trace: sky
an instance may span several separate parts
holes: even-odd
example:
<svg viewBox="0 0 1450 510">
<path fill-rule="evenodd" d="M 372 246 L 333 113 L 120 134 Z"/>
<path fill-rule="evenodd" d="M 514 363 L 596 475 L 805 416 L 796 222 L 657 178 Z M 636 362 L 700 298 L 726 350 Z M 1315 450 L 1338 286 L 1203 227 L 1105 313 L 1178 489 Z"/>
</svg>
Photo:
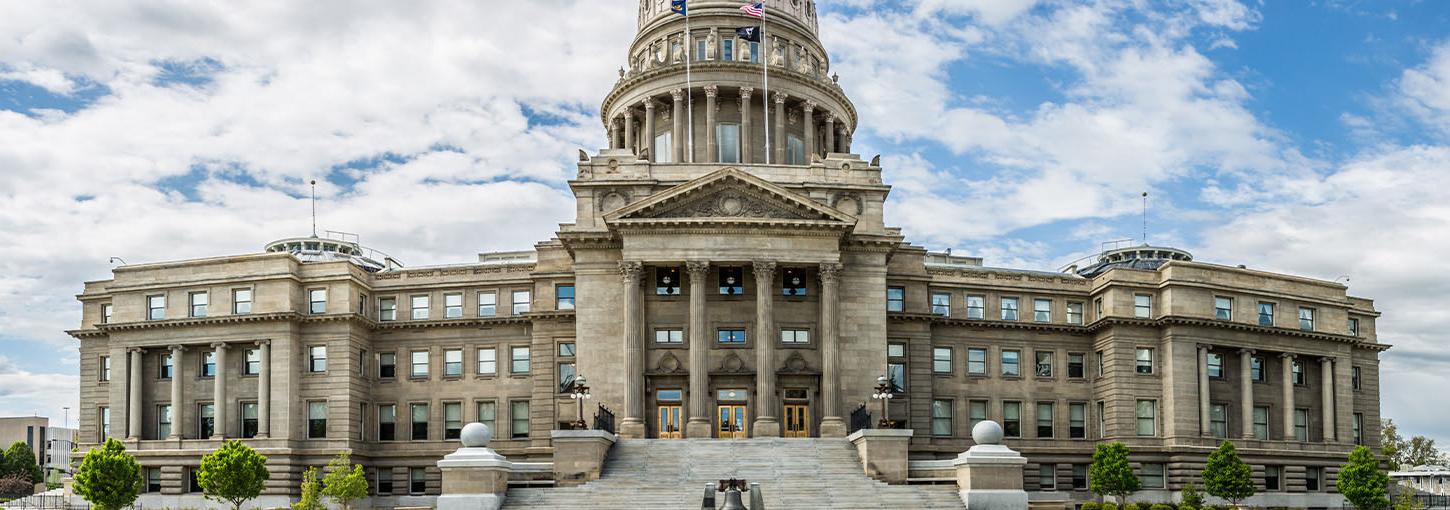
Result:
<svg viewBox="0 0 1450 510">
<path fill-rule="evenodd" d="M 1442 346 L 1450 324 L 1450 272 L 1439 262 L 1450 250 L 1450 3 L 1430 1 L 1036 0 L 825 0 L 819 25 L 834 71 L 861 114 L 854 149 L 867 158 L 880 153 L 891 194 L 886 218 L 916 244 L 984 257 L 990 266 L 1054 270 L 1098 251 L 1103 241 L 1144 238 L 1141 193 L 1149 192 L 1146 240 L 1189 250 L 1200 260 L 1346 282 L 1351 294 L 1376 300 L 1379 340 L 1396 346 L 1383 355 L 1383 412 L 1406 434 L 1428 435 L 1450 446 L 1449 398 L 1435 390 L 1450 387 L 1450 351 Z M 109 278 L 111 256 L 133 263 L 258 252 L 267 241 L 309 233 L 308 180 L 318 180 L 320 227 L 360 234 L 363 242 L 413 265 L 468 262 L 480 251 L 526 249 L 574 218 L 568 180 L 579 148 L 595 151 L 607 145 L 597 106 L 614 83 L 635 29 L 635 0 L 444 1 L 417 2 L 0 2 L 0 335 L 0 415 L 62 415 L 77 408 L 77 343 L 62 331 L 79 327 L 81 282 Z"/>
</svg>

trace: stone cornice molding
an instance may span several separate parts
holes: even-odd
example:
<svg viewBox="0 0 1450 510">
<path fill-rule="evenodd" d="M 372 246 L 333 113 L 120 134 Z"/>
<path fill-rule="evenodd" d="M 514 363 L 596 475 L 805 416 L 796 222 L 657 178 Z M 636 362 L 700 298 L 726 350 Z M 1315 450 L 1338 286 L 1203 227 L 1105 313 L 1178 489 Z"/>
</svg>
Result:
<svg viewBox="0 0 1450 510">
<path fill-rule="evenodd" d="M 889 312 L 888 318 L 896 322 L 925 321 L 943 325 L 970 327 L 1018 329 L 1045 331 L 1055 331 L 1076 334 L 1096 333 L 1108 327 L 1119 326 L 1161 327 L 1166 326 L 1196 326 L 1307 338 L 1353 344 L 1353 347 L 1377 351 L 1388 350 L 1392 345 L 1367 343 L 1356 337 L 1323 333 L 1308 332 L 1289 328 L 1276 328 L 1214 320 L 1177 316 L 1165 316 L 1155 319 L 1145 319 L 1113 317 L 1101 319 L 1087 325 L 1079 325 L 1017 321 L 1004 321 L 988 319 L 966 319 L 945 317 L 929 313 Z"/>
</svg>

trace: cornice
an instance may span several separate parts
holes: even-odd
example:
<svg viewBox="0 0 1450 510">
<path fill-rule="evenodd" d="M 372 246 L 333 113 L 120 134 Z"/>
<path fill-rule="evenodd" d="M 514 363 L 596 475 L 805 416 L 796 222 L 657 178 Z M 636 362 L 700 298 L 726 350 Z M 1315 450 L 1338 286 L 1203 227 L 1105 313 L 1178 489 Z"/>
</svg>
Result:
<svg viewBox="0 0 1450 510">
<path fill-rule="evenodd" d="M 821 79 L 783 67 L 771 67 L 772 81 L 778 78 L 789 78 L 791 83 L 802 85 L 823 93 L 843 106 L 849 113 L 851 122 L 850 127 L 853 132 L 859 123 L 859 115 L 854 105 L 837 83 L 828 79 Z M 686 66 L 682 63 L 653 68 L 619 80 L 601 103 L 601 113 L 607 116 L 616 102 L 628 93 L 637 89 L 641 84 L 663 77 L 686 74 Z M 731 61 L 703 61 L 690 63 L 690 70 L 694 73 L 720 70 L 742 72 L 744 76 L 753 76 L 760 72 L 760 64 Z M 685 81 L 681 78 L 679 85 L 684 85 Z"/>
<path fill-rule="evenodd" d="M 97 325 L 97 330 L 108 335 L 111 331 L 129 331 L 181 327 L 233 324 L 264 322 L 287 321 L 299 321 L 305 316 L 296 312 L 275 312 L 271 313 L 245 314 L 235 314 L 204 317 L 193 317 L 170 319 L 103 324 Z M 355 314 L 336 314 L 340 317 L 344 317 Z"/>
</svg>

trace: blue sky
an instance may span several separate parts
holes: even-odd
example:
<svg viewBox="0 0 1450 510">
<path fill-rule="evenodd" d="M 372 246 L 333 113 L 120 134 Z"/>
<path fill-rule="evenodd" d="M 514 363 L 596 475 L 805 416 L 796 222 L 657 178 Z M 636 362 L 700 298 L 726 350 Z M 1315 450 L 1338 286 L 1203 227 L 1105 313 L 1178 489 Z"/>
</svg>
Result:
<svg viewBox="0 0 1450 510">
<path fill-rule="evenodd" d="M 1349 282 L 1352 294 L 1375 298 L 1381 311 L 1380 340 L 1397 346 L 1385 356 L 1384 412 L 1406 431 L 1450 441 L 1450 425 L 1419 390 L 1450 384 L 1450 355 L 1442 345 L 1450 313 L 1441 309 L 1450 279 L 1439 267 L 1450 243 L 1450 51 L 1450 5 L 1432 1 L 1348 2 L 933 0 L 824 2 L 820 27 L 836 73 L 861 114 L 855 149 L 866 157 L 881 153 L 893 192 L 887 218 L 919 245 L 983 256 L 990 265 L 1052 270 L 1097 250 L 1102 241 L 1141 237 L 1140 192 L 1150 192 L 1148 241 L 1191 249 L 1200 259 Z M 319 179 L 322 227 L 360 233 L 364 242 L 414 265 L 472 260 L 478 251 L 527 248 L 573 218 L 567 186 L 576 149 L 605 145 L 597 108 L 624 61 L 637 13 L 633 0 L 551 0 L 483 5 L 471 2 L 312 4 L 250 2 L 242 6 L 85 2 L 0 6 L 0 166 L 0 246 L 0 414 L 60 414 L 56 393 L 74 402 L 76 353 L 64 330 L 77 325 L 79 282 L 107 277 L 111 255 L 139 262 L 256 251 L 269 240 L 308 231 L 307 181 Z"/>
</svg>

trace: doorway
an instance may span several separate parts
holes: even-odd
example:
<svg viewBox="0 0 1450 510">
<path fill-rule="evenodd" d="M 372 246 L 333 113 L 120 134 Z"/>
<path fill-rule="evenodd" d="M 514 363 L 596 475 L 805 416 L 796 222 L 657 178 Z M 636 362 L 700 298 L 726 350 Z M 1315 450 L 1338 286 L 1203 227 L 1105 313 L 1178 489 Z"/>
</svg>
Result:
<svg viewBox="0 0 1450 510">
<path fill-rule="evenodd" d="M 742 404 L 727 404 L 717 406 L 718 414 L 717 438 L 743 439 L 748 437 L 748 414 L 746 406 Z"/>
</svg>

